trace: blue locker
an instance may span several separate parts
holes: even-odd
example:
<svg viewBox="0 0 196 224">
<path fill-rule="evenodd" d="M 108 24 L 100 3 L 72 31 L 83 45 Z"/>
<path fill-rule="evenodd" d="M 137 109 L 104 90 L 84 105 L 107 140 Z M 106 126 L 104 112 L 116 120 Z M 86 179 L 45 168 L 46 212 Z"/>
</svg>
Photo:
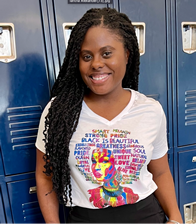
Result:
<svg viewBox="0 0 196 224">
<path fill-rule="evenodd" d="M 194 161 L 194 157 L 196 154 L 195 146 L 196 142 L 196 88 L 195 63 L 196 57 L 194 41 L 196 41 L 195 30 L 196 19 L 195 10 L 196 2 L 193 0 L 185 1 L 187 0 L 171 0 L 172 34 L 172 48 L 173 54 L 172 58 L 173 66 L 173 102 L 174 124 L 174 165 L 175 173 L 176 189 L 180 210 L 185 221 L 184 207 L 183 209 L 184 204 L 188 204 L 196 201 L 195 193 L 196 186 L 195 175 L 196 165 Z"/>
<path fill-rule="evenodd" d="M 36 185 L 36 184 L 34 179 L 27 179 L 29 180 L 25 180 L 12 182 L 7 183 L 7 185 L 10 197 L 11 209 L 13 216 L 14 223 L 43 223 L 44 221 L 37 199 L 36 190 L 35 192 L 31 191 L 31 189 L 33 190 Z"/>
<path fill-rule="evenodd" d="M 34 145 L 40 116 L 43 108 L 49 99 L 49 83 L 47 69 L 47 60 L 45 51 L 41 12 L 39 1 L 31 0 L 27 1 L 23 0 L 13 1 L 15 0 L 1 0 L 0 3 L 1 7 L 0 7 L 0 27 L 4 28 L 1 24 L 10 23 L 14 24 L 16 51 L 16 59 L 8 63 L 0 62 L 0 68 L 1 72 L 0 81 L 0 93 L 1 91 L 0 103 L 1 107 L 0 112 L 0 127 L 1 149 L 5 172 L 5 175 L 10 175 L 33 171 L 35 170 L 35 147 Z M 0 59 L 4 56 L 0 55 Z"/>
<path fill-rule="evenodd" d="M 139 87 L 139 91 L 154 98 L 159 101 L 162 105 L 166 114 L 168 109 L 167 102 L 167 50 L 166 29 L 165 0 L 150 0 L 146 1 L 142 0 L 119 0 L 119 7 L 120 11 L 128 15 L 132 22 L 144 22 L 146 27 L 144 28 L 146 29 L 144 39 L 145 37 L 145 52 L 140 58 L 140 64 Z"/>
<path fill-rule="evenodd" d="M 196 41 L 195 30 L 194 25 L 190 25 L 193 21 L 196 25 L 196 15 L 195 10 L 196 4 L 195 0 L 176 0 L 175 4 L 176 10 L 176 45 L 177 51 L 176 60 L 177 64 L 176 69 L 176 92 L 177 100 L 176 104 L 177 108 L 177 126 L 176 124 L 177 132 L 177 146 L 183 146 L 187 145 L 196 144 L 196 68 L 195 64 L 196 58 L 196 52 L 185 51 L 189 48 L 193 48 L 195 51 L 196 46 L 184 46 L 185 50 L 183 47 L 183 43 L 187 45 L 191 45 L 191 41 L 193 42 Z M 192 35 L 193 40 L 190 39 Z M 183 25 L 183 21 L 185 24 Z"/>
<path fill-rule="evenodd" d="M 184 205 L 190 203 L 195 202 L 196 204 L 196 196 L 195 192 L 196 186 L 196 149 L 191 150 L 183 151 L 182 151 L 178 153 L 179 163 L 178 162 L 179 178 L 179 204 L 182 216 L 183 214 L 184 216 Z"/>
<path fill-rule="evenodd" d="M 168 15 L 165 14 L 166 9 L 167 5 L 165 0 L 147 0 L 149 1 L 139 0 L 136 1 L 132 0 L 119 0 L 119 7 L 120 11 L 128 15 L 134 25 L 134 23 L 142 22 L 145 23 L 145 36 L 142 37 L 145 39 L 145 50 L 144 54 L 141 54 L 140 61 L 139 89 L 140 92 L 159 101 L 162 105 L 167 118 L 168 140 L 169 149 L 168 153 L 170 169 L 173 175 L 173 144 L 172 137 L 170 133 L 172 133 L 172 123 L 171 108 L 169 106 L 171 103 L 171 90 L 168 89 L 170 76 L 168 65 L 168 58 L 169 56 L 167 50 L 168 46 L 167 33 L 167 24 L 166 24 Z"/>
<path fill-rule="evenodd" d="M 54 60 L 56 75 L 57 76 L 59 71 L 59 67 L 63 62 L 63 61 L 65 54 L 66 48 L 65 44 L 64 31 L 63 24 L 68 23 L 76 23 L 83 15 L 88 9 L 93 8 L 100 8 L 107 7 L 107 4 L 95 4 L 90 3 L 86 4 L 68 4 L 68 1 L 60 0 L 48 0 L 49 17 L 50 21 L 51 36 L 53 51 Z M 113 4 L 108 4 L 111 7 L 113 7 Z"/>
</svg>

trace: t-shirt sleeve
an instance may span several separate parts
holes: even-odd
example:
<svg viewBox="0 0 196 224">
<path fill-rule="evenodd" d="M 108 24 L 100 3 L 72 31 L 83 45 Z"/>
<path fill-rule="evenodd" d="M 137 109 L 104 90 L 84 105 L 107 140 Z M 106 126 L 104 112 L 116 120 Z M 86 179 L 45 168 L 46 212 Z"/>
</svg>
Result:
<svg viewBox="0 0 196 224">
<path fill-rule="evenodd" d="M 164 112 L 161 106 L 160 121 L 160 125 L 158 130 L 157 135 L 154 142 L 153 143 L 154 148 L 152 156 L 152 160 L 158 159 L 162 157 L 166 154 L 168 150 L 167 135 L 167 128 L 166 117 Z"/>
<path fill-rule="evenodd" d="M 44 136 L 43 132 L 45 129 L 45 117 L 47 116 L 49 108 L 50 108 L 51 104 L 52 101 L 50 101 L 46 106 L 43 111 L 40 119 L 38 131 L 35 145 L 37 149 L 38 149 L 44 153 L 45 153 L 45 143 L 43 139 L 46 137 Z"/>
</svg>

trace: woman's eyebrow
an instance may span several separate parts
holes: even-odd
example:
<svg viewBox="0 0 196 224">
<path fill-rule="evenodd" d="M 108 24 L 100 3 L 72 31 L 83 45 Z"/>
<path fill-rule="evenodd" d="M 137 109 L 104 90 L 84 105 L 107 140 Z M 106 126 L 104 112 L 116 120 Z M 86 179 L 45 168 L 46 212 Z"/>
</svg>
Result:
<svg viewBox="0 0 196 224">
<path fill-rule="evenodd" d="M 99 51 L 101 51 L 109 49 L 115 50 L 115 48 L 109 45 L 107 45 L 105 46 L 100 48 Z M 83 51 L 82 49 L 80 53 L 92 53 L 92 51 L 85 49 L 83 49 Z"/>
<path fill-rule="evenodd" d="M 101 48 L 100 49 L 100 50 L 104 50 L 109 48 L 113 50 L 115 50 L 115 48 L 109 45 L 107 45 Z"/>
<path fill-rule="evenodd" d="M 89 53 L 90 55 L 91 51 L 87 50 L 83 49 L 85 50 L 81 50 L 80 53 Z"/>
</svg>

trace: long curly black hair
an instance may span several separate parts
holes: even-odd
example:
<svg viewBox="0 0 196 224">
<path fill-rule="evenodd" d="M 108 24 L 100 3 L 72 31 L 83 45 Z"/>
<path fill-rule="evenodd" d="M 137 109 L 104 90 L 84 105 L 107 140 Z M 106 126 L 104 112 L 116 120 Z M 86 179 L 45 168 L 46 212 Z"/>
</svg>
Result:
<svg viewBox="0 0 196 224">
<path fill-rule="evenodd" d="M 74 27 L 71 33 L 65 58 L 56 81 L 52 90 L 52 97 L 54 97 L 45 120 L 45 130 L 44 130 L 46 154 L 44 155 L 45 165 L 45 174 L 50 175 L 52 174 L 53 188 L 57 195 L 60 202 L 68 203 L 72 204 L 72 197 L 71 195 L 72 189 L 70 181 L 70 169 L 68 164 L 69 152 L 70 154 L 69 144 L 73 134 L 77 127 L 85 92 L 87 88 L 81 77 L 79 69 L 79 54 L 83 40 L 88 29 L 93 26 L 102 26 L 116 34 L 122 39 L 125 49 L 128 49 L 130 53 L 128 61 L 125 75 L 122 82 L 122 87 L 127 88 L 138 89 L 139 61 L 140 58 L 137 39 L 134 27 L 129 19 L 125 14 L 117 12 L 115 9 L 107 8 L 94 8 L 87 11 Z"/>
</svg>

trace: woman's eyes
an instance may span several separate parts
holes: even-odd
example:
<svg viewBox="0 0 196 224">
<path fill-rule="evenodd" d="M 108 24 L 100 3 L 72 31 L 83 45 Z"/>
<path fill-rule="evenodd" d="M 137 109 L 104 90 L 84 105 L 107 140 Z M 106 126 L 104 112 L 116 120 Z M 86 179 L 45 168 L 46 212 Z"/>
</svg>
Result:
<svg viewBox="0 0 196 224">
<path fill-rule="evenodd" d="M 112 52 L 110 51 L 105 51 L 102 55 L 103 58 L 109 58 L 112 54 Z M 88 55 L 83 55 L 82 57 L 84 61 L 89 61 L 94 57 L 90 55 L 90 54 Z"/>
</svg>

